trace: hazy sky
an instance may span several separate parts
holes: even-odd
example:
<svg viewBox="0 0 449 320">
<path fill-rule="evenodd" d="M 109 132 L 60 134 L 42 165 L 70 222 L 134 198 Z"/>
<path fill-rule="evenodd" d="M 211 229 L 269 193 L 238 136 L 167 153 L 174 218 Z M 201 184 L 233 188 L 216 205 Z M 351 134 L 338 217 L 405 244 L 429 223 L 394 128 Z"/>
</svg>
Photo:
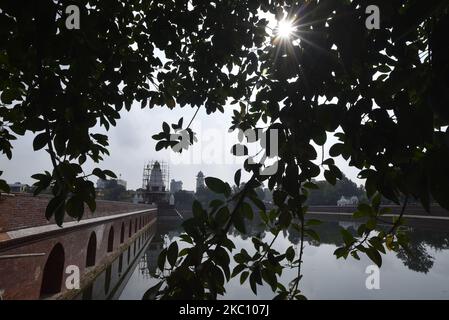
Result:
<svg viewBox="0 0 449 320">
<path fill-rule="evenodd" d="M 242 165 L 240 160 L 230 154 L 231 146 L 237 142 L 236 134 L 229 134 L 227 130 L 231 124 L 232 106 L 225 107 L 225 113 L 218 113 L 207 115 L 203 109 L 199 112 L 191 127 L 196 132 L 199 141 L 181 155 L 168 150 L 155 151 L 155 142 L 151 136 L 161 131 L 162 122 L 175 123 L 180 117 L 184 117 L 184 128 L 188 123 L 196 110 L 189 107 L 172 109 L 158 107 L 151 109 L 142 109 L 136 102 L 130 112 L 122 111 L 116 127 L 112 127 L 109 131 L 109 150 L 111 155 L 98 165 L 88 161 L 83 167 L 86 173 L 91 171 L 95 166 L 112 170 L 128 182 L 128 189 L 135 189 L 142 186 L 142 175 L 144 163 L 153 160 L 162 160 L 168 162 L 170 167 L 170 178 L 183 181 L 183 188 L 187 190 L 195 190 L 195 177 L 199 170 L 203 171 L 206 176 L 214 176 L 232 182 L 234 173 Z M 28 134 L 13 141 L 13 158 L 9 161 L 4 155 L 0 159 L 0 171 L 4 171 L 2 177 L 10 183 L 17 182 L 32 184 L 31 175 L 51 168 L 49 156 L 45 150 L 34 152 L 32 146 L 34 134 Z M 345 174 L 358 184 L 363 183 L 356 178 L 356 170 L 348 167 L 343 159 L 339 158 L 337 163 Z M 328 141 L 325 148 L 327 152 L 336 139 L 328 135 Z M 95 132 L 105 133 L 103 128 L 96 128 Z M 320 158 L 321 148 L 316 148 Z"/>
</svg>

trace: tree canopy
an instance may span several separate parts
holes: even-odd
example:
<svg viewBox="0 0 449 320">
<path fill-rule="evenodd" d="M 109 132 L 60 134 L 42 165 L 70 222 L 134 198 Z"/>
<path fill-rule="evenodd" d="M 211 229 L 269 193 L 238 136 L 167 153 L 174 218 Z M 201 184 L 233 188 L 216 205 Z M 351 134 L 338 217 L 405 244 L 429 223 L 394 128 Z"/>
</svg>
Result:
<svg viewBox="0 0 449 320">
<path fill-rule="evenodd" d="M 384 249 L 397 249 L 405 243 L 399 228 L 400 218 L 389 230 L 373 233 L 378 217 L 387 211 L 379 206 L 381 196 L 405 207 L 409 199 L 417 199 L 428 210 L 431 197 L 443 207 L 449 209 L 449 107 L 449 47 L 446 38 L 449 22 L 447 1 L 391 0 L 291 1 L 287 0 L 191 1 L 96 0 L 52 1 L 0 0 L 0 150 L 10 159 L 12 155 L 11 141 L 28 132 L 35 133 L 34 150 L 46 148 L 52 161 L 54 171 L 35 174 L 36 194 L 50 186 L 54 195 L 45 214 L 61 225 L 65 213 L 81 219 L 85 204 L 95 211 L 95 190 L 88 176 L 115 177 L 114 172 L 97 168 L 90 173 L 84 173 L 82 167 L 88 157 L 98 163 L 108 152 L 108 137 L 93 131 L 98 124 L 108 129 L 119 121 L 121 109 L 129 110 L 135 100 L 144 108 L 187 106 L 206 109 L 208 113 L 223 111 L 225 107 L 236 106 L 230 129 L 249 129 L 278 130 L 277 172 L 271 175 L 259 174 L 261 165 L 246 161 L 243 169 L 252 173 L 245 186 L 235 194 L 228 183 L 210 177 L 206 179 L 207 187 L 227 200 L 214 200 L 205 208 L 196 200 L 193 204 L 194 217 L 184 223 L 185 233 L 181 238 L 191 246 L 179 252 L 176 241 L 160 255 L 161 281 L 145 297 L 184 298 L 214 298 L 223 293 L 225 281 L 240 274 L 241 282 L 248 281 L 256 293 L 258 284 L 268 283 L 279 298 L 303 298 L 299 288 L 304 238 L 320 238 L 313 228 L 316 221 L 306 219 L 308 191 L 317 187 L 312 181 L 323 172 L 327 181 L 332 184 L 343 177 L 333 158 L 341 156 L 366 179 L 365 188 L 372 205 L 362 204 L 354 215 L 366 219 L 355 235 L 342 231 L 344 244 L 334 252 L 338 258 L 364 253 L 380 266 Z M 226 235 L 232 227 L 245 234 L 245 219 L 251 219 L 254 214 L 250 203 L 256 205 L 267 230 L 275 235 L 289 228 L 299 229 L 301 236 L 299 257 L 291 247 L 282 254 L 253 236 L 256 255 L 240 252 L 233 256 L 238 265 L 232 272 L 228 263 L 234 247 Z M 171 139 L 173 133 L 188 132 L 190 144 L 194 142 L 193 131 L 180 120 L 177 124 L 162 123 L 162 132 L 155 136 L 157 149 L 175 147 L 180 143 Z M 278 20 L 288 19 L 296 29 L 289 38 L 279 37 L 268 28 L 269 15 Z M 67 4 L 79 5 L 81 29 L 66 29 Z M 255 191 L 264 181 L 273 192 L 274 209 L 267 210 Z M 380 13 L 380 29 L 367 29 L 367 5 L 377 5 Z M 286 287 L 276 281 L 284 266 L 298 268 L 297 277 Z M 329 150 L 330 158 L 318 159 L 313 143 Z M 329 134 L 334 134 L 340 141 L 330 147 L 326 143 Z M 241 170 L 236 172 L 235 184 L 240 185 Z M 5 182 L 0 180 L 0 189 L 7 190 Z"/>
<path fill-rule="evenodd" d="M 366 197 L 364 189 L 358 186 L 344 175 L 341 180 L 336 181 L 335 186 L 326 181 L 318 181 L 314 183 L 318 188 L 309 191 L 308 197 L 306 201 L 307 205 L 337 205 L 337 201 L 341 199 L 342 196 L 349 199 L 354 196 L 356 197 L 358 201 L 364 201 Z"/>
</svg>

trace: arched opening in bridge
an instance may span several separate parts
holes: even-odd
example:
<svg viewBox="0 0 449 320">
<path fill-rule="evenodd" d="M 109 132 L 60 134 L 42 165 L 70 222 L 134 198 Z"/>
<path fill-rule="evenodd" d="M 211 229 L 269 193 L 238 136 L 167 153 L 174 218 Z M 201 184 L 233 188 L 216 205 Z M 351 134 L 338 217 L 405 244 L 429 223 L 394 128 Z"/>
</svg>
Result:
<svg viewBox="0 0 449 320">
<path fill-rule="evenodd" d="M 132 234 L 132 220 L 130 220 L 129 223 L 129 228 L 128 237 L 130 238 Z"/>
<path fill-rule="evenodd" d="M 40 295 L 41 298 L 61 292 L 61 288 L 63 277 L 65 258 L 64 249 L 62 245 L 58 242 L 53 248 L 49 255 L 43 270 L 42 282 L 41 286 Z"/>
<path fill-rule="evenodd" d="M 96 251 L 97 243 L 96 236 L 95 232 L 92 232 L 89 239 L 87 248 L 86 261 L 86 267 L 94 266 L 96 261 Z"/>
<path fill-rule="evenodd" d="M 121 226 L 120 239 L 120 243 L 123 243 L 124 242 L 125 228 L 125 226 L 123 222 Z"/>
<path fill-rule="evenodd" d="M 83 292 L 82 299 L 85 300 L 92 300 L 93 296 L 93 284 L 90 284 Z"/>
<path fill-rule="evenodd" d="M 104 289 L 106 295 L 109 292 L 111 280 L 111 275 L 112 269 L 111 265 L 107 267 L 105 275 L 105 278 Z"/>
<path fill-rule="evenodd" d="M 111 252 L 113 251 L 114 239 L 114 229 L 115 228 L 111 227 L 109 232 L 108 239 L 108 243 L 107 252 Z"/>
<path fill-rule="evenodd" d="M 123 265 L 123 253 L 121 253 L 119 257 L 119 261 L 118 270 L 119 274 L 121 274 Z"/>
</svg>

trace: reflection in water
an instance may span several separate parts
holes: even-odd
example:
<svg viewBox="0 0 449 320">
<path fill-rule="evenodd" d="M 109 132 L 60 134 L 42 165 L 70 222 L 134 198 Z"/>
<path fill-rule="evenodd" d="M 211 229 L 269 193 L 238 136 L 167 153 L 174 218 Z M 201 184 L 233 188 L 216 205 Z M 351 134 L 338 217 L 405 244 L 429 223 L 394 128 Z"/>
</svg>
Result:
<svg viewBox="0 0 449 320">
<path fill-rule="evenodd" d="M 370 260 L 362 256 L 360 262 L 349 257 L 347 260 L 337 259 L 332 255 L 336 247 L 343 245 L 339 229 L 344 228 L 355 235 L 359 225 L 353 222 L 335 221 L 329 221 L 315 227 L 322 242 L 310 241 L 306 243 L 305 256 L 303 267 L 304 271 L 304 277 L 301 283 L 303 292 L 309 299 L 396 299 L 400 298 L 409 299 L 449 299 L 449 232 L 437 232 L 429 230 L 417 229 L 409 230 L 409 246 L 407 250 L 402 249 L 398 252 L 388 252 L 383 257 L 383 265 L 380 270 L 381 280 L 381 290 L 368 290 L 365 286 L 365 281 L 368 276 L 365 272 L 367 266 L 373 264 Z M 123 290 L 120 299 L 141 299 L 146 290 L 157 282 L 150 276 L 156 272 L 159 252 L 173 241 L 178 239 L 181 229 L 180 225 L 172 222 L 158 222 L 156 233 Z M 226 286 L 227 295 L 223 298 L 236 299 L 271 299 L 274 295 L 268 286 L 261 288 L 257 297 L 251 291 L 248 284 L 240 285 L 239 279 L 232 279 Z M 272 240 L 272 235 L 265 232 L 257 222 L 247 226 L 248 235 L 242 235 L 236 230 L 231 231 L 230 235 L 236 246 L 236 252 L 244 248 L 250 253 L 254 251 L 251 236 L 257 236 L 266 241 Z M 283 252 L 292 244 L 297 246 L 300 240 L 300 234 L 293 230 L 283 234 L 276 242 L 276 250 Z M 280 280 L 286 285 L 294 277 L 295 270 L 285 269 Z"/>
<path fill-rule="evenodd" d="M 152 225 L 146 230 L 138 235 L 134 242 L 129 245 L 129 247 L 125 247 L 121 253 L 107 266 L 97 266 L 105 269 L 98 272 L 90 284 L 75 297 L 75 299 L 92 300 L 118 299 L 121 295 L 124 288 L 127 284 L 129 279 L 133 276 L 135 280 L 134 274 L 136 271 L 146 270 L 147 276 L 147 281 L 149 278 L 148 269 L 146 265 L 142 268 L 141 264 L 147 245 L 150 243 L 156 232 L 156 224 Z M 140 297 L 135 298 L 140 300 Z"/>
<path fill-rule="evenodd" d="M 409 238 L 409 250 L 401 249 L 400 250 L 397 255 L 409 269 L 419 272 L 428 273 L 433 266 L 435 258 L 428 253 L 429 249 L 437 251 L 446 250 L 449 248 L 449 237 L 448 233 L 442 233 L 425 231 L 417 229 L 410 233 Z"/>
</svg>

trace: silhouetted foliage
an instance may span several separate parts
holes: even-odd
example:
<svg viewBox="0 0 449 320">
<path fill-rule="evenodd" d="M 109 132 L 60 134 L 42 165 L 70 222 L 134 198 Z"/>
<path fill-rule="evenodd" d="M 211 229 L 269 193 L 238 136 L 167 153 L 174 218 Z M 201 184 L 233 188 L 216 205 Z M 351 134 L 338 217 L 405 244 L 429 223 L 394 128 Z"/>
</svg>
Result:
<svg viewBox="0 0 449 320">
<path fill-rule="evenodd" d="M 94 132 L 97 123 L 107 129 L 116 125 L 123 108 L 129 111 L 134 100 L 143 108 L 187 106 L 206 109 L 207 113 L 223 111 L 227 101 L 235 109 L 231 129 L 249 129 L 278 130 L 277 173 L 268 176 L 260 173 L 264 166 L 246 160 L 243 168 L 252 176 L 236 194 L 227 183 L 212 177 L 205 178 L 208 188 L 221 197 L 206 205 L 194 200 L 192 208 L 194 218 L 185 221 L 182 240 L 191 246 L 180 251 L 174 242 L 159 256 L 159 267 L 170 271 L 150 292 L 149 297 L 203 299 L 224 294 L 224 282 L 239 275 L 241 282 L 249 281 L 252 291 L 266 281 L 278 298 L 303 298 L 299 288 L 304 238 L 320 239 L 314 228 L 317 222 L 306 221 L 308 192 L 318 187 L 312 182 L 322 173 L 332 186 L 343 177 L 334 159 L 340 156 L 365 179 L 365 189 L 370 203 L 361 204 L 353 216 L 367 218 L 354 235 L 342 229 L 343 245 L 334 252 L 337 257 L 366 255 L 380 266 L 385 249 L 398 250 L 405 242 L 399 219 L 388 231 L 375 231 L 379 217 L 389 210 L 379 208 L 382 196 L 403 206 L 402 215 L 409 199 L 416 199 L 428 210 L 431 197 L 443 207 L 449 209 L 449 150 L 448 146 L 449 102 L 449 44 L 446 38 L 449 27 L 448 1 L 393 0 L 389 1 L 340 0 L 328 1 L 249 0 L 216 2 L 200 1 L 145 1 L 141 0 L 73 1 L 81 6 L 81 30 L 68 30 L 65 26 L 65 1 L 4 0 L 0 2 L 0 150 L 11 159 L 11 140 L 26 133 L 34 133 L 33 150 L 47 149 L 54 170 L 34 175 L 36 194 L 50 186 L 53 194 L 46 211 L 47 218 L 53 217 L 60 226 L 65 214 L 81 219 L 85 203 L 95 212 L 95 189 L 88 176 L 115 177 L 113 172 L 97 168 L 87 175 L 81 169 L 88 157 L 98 163 L 108 151 L 108 136 Z M 232 272 L 228 266 L 235 246 L 226 236 L 231 227 L 244 234 L 246 221 L 254 217 L 253 205 L 257 207 L 257 214 L 274 237 L 292 227 L 300 232 L 300 249 L 297 256 L 291 247 L 285 252 L 278 252 L 255 236 L 251 237 L 257 253 L 238 252 L 233 258 L 239 264 Z M 194 132 L 180 120 L 174 124 L 163 123 L 161 132 L 152 137 L 157 140 L 156 149 L 171 148 L 180 151 L 196 141 Z M 269 34 L 268 21 L 261 13 L 291 20 L 296 29 L 288 39 Z M 365 25 L 367 4 L 378 4 L 381 14 L 381 28 L 370 30 Z M 264 181 L 273 193 L 274 208 L 267 210 L 255 191 Z M 297 268 L 297 277 L 286 287 L 276 281 L 285 266 Z M 312 142 L 329 151 L 330 157 L 319 160 Z M 272 156 L 259 136 L 263 156 Z M 340 141 L 330 146 L 327 142 L 331 133 Z M 237 171 L 234 185 L 240 185 L 241 173 Z M 0 189 L 6 190 L 4 181 L 0 181 Z M 188 141 L 181 139 L 183 133 L 188 136 Z"/>
</svg>

